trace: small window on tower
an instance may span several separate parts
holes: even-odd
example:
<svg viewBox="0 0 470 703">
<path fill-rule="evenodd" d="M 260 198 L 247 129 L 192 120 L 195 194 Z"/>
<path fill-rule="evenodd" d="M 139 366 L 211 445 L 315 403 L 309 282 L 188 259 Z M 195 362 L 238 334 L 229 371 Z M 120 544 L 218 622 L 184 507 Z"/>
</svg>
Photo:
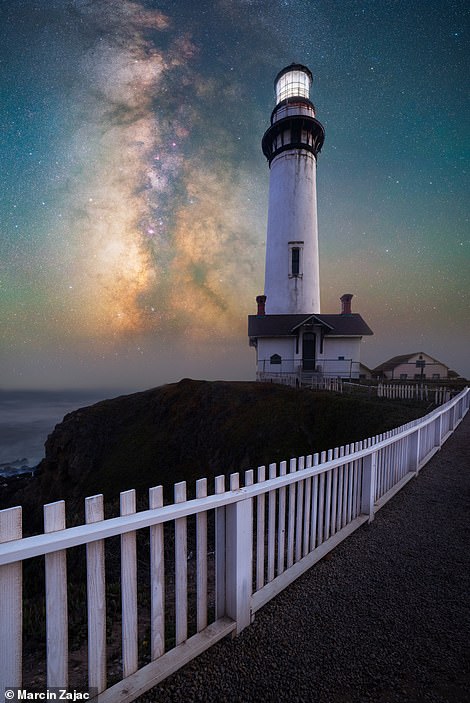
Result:
<svg viewBox="0 0 470 703">
<path fill-rule="evenodd" d="M 290 241 L 289 244 L 289 277 L 302 277 L 303 257 L 303 241 Z"/>
<path fill-rule="evenodd" d="M 278 354 L 273 354 L 270 358 L 270 364 L 280 365 L 282 361 L 281 356 Z"/>
<path fill-rule="evenodd" d="M 293 247 L 291 251 L 291 255 L 292 259 L 291 264 L 291 271 L 293 276 L 298 276 L 300 272 L 300 249 L 297 247 Z"/>
</svg>

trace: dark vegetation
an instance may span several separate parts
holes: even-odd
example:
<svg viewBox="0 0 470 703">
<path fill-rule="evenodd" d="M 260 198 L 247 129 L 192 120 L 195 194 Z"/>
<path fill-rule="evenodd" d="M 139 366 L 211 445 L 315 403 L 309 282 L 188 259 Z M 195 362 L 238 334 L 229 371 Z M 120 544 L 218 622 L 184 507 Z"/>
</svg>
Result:
<svg viewBox="0 0 470 703">
<path fill-rule="evenodd" d="M 22 504 L 24 508 L 25 532 L 42 531 L 42 504 L 62 499 L 66 500 L 69 524 L 83 522 L 83 498 L 103 492 L 109 513 L 115 511 L 119 491 L 136 488 L 141 508 L 145 506 L 148 487 L 163 484 L 165 502 L 172 502 L 173 483 L 184 480 L 188 481 L 188 496 L 194 495 L 194 481 L 207 476 L 211 492 L 213 477 L 321 451 L 372 436 L 405 423 L 423 414 L 429 409 L 426 403 L 369 398 L 295 389 L 278 385 L 247 382 L 210 382 L 185 379 L 177 383 L 101 402 L 68 414 L 47 439 L 45 459 L 41 462 L 36 478 L 18 483 L 18 491 L 12 484 L 1 500 L 0 507 Z"/>
</svg>

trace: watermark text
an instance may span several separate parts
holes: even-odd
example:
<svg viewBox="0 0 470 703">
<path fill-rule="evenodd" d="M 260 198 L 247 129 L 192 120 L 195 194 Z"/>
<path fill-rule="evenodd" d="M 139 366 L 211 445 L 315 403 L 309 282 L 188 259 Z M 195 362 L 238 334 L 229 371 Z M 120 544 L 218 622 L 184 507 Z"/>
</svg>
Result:
<svg viewBox="0 0 470 703">
<path fill-rule="evenodd" d="M 51 687 L 41 691 L 35 691 L 22 688 L 7 688 L 4 692 L 4 700 L 15 703 L 18 701 L 67 701 L 71 702 L 86 701 L 92 700 L 97 694 L 97 689 L 81 690 L 55 687 Z"/>
</svg>

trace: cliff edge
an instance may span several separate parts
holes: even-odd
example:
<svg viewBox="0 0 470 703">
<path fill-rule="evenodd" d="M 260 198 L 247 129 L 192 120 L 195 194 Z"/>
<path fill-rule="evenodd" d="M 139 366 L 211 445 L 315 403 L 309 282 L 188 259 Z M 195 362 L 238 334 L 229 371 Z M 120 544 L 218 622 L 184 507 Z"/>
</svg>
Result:
<svg viewBox="0 0 470 703">
<path fill-rule="evenodd" d="M 27 511 L 36 512 L 45 503 L 63 499 L 78 506 L 85 496 L 103 492 L 107 501 L 114 499 L 120 491 L 135 488 L 142 496 L 150 486 L 163 484 L 166 500 L 172 501 L 172 484 L 187 479 L 190 496 L 196 479 L 230 473 L 356 441 L 400 425 L 424 413 L 424 407 L 414 404 L 300 390 L 273 384 L 249 382 L 213 382 L 185 379 L 177 383 L 104 401 L 68 414 L 49 436 L 45 445 L 45 459 L 41 462 L 37 476 L 20 489 L 3 498 L 0 507 L 23 504 Z"/>
</svg>

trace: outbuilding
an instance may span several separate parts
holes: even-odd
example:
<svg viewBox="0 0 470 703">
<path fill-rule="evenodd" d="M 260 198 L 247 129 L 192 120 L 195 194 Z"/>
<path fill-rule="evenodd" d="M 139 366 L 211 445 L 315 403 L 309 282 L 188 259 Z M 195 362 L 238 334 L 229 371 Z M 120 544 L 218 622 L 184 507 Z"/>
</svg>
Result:
<svg viewBox="0 0 470 703">
<path fill-rule="evenodd" d="M 393 357 L 379 365 L 372 372 L 374 378 L 385 380 L 399 380 L 403 381 L 416 380 L 437 381 L 449 378 L 449 367 L 442 362 L 423 352 L 416 352 Z"/>
</svg>

